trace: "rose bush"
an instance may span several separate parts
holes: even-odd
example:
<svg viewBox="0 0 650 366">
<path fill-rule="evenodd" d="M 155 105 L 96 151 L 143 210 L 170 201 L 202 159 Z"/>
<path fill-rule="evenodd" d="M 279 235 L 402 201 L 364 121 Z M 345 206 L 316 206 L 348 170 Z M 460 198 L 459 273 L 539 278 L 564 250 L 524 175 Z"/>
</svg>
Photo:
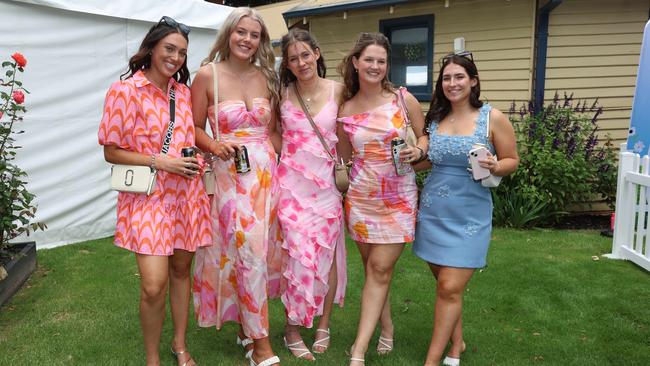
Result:
<svg viewBox="0 0 650 366">
<path fill-rule="evenodd" d="M 8 254 L 6 248 L 9 241 L 24 233 L 28 233 L 33 230 L 46 228 L 44 224 L 31 222 L 36 212 L 36 207 L 33 203 L 34 195 L 27 190 L 27 173 L 13 163 L 19 146 L 15 145 L 14 135 L 24 132 L 14 130 L 17 124 L 23 121 L 22 115 L 27 111 L 24 105 L 28 92 L 23 86 L 22 82 L 17 79 L 18 74 L 23 72 L 28 60 L 21 54 L 17 52 L 10 57 L 14 60 L 2 62 L 2 72 L 0 78 L 0 226 L 0 259 Z"/>
<path fill-rule="evenodd" d="M 18 67 L 23 68 L 27 65 L 27 61 L 25 57 L 21 54 L 17 52 L 11 56 L 14 60 L 17 66 Z"/>
</svg>

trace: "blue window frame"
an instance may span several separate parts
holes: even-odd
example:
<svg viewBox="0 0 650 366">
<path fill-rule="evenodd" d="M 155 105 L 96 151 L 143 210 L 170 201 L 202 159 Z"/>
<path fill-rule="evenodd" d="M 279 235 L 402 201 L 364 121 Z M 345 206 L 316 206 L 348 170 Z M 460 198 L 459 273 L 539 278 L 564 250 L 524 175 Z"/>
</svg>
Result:
<svg viewBox="0 0 650 366">
<path fill-rule="evenodd" d="M 390 79 L 395 85 L 404 86 L 420 101 L 430 101 L 432 96 L 433 80 L 433 43 L 434 14 L 427 15 L 380 20 L 379 25 L 380 32 L 384 34 L 391 42 Z"/>
</svg>

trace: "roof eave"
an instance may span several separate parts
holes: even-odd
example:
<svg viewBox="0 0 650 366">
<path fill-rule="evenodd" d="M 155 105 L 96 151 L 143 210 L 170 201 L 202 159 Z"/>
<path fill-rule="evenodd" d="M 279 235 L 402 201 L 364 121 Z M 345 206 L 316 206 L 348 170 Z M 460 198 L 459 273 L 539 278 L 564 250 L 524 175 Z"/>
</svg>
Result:
<svg viewBox="0 0 650 366">
<path fill-rule="evenodd" d="M 327 6 L 316 7 L 304 9 L 290 10 L 282 14 L 286 22 L 289 19 L 294 18 L 327 14 L 337 12 L 376 7 L 393 5 L 406 3 L 413 0 L 368 0 L 358 2 L 335 4 Z"/>
</svg>

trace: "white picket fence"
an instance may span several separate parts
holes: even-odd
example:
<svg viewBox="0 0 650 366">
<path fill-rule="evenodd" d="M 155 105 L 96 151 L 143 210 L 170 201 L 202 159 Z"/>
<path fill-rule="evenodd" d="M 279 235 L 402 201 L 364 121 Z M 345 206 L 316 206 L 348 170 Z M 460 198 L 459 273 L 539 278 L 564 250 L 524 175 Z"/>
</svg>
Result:
<svg viewBox="0 0 650 366">
<path fill-rule="evenodd" d="M 623 143 L 619 157 L 619 162 L 616 199 L 615 220 L 612 253 L 607 255 L 608 258 L 629 260 L 650 272 L 650 232 L 649 227 L 650 215 L 648 202 L 650 198 L 650 157 L 647 155 L 642 158 L 637 154 L 626 150 Z"/>
</svg>

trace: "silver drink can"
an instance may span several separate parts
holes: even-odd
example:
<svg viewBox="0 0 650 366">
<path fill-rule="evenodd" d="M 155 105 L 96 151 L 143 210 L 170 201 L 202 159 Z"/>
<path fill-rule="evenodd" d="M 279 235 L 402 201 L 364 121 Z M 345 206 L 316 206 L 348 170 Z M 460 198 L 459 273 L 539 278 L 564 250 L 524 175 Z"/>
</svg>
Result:
<svg viewBox="0 0 650 366">
<path fill-rule="evenodd" d="M 194 147 L 183 147 L 181 151 L 181 156 L 184 157 L 195 157 L 196 155 L 196 148 Z"/>
<path fill-rule="evenodd" d="M 251 169 L 247 152 L 247 148 L 243 145 L 240 145 L 236 151 L 235 158 L 234 160 L 237 173 L 242 174 L 250 171 Z"/>
<path fill-rule="evenodd" d="M 410 164 L 401 161 L 400 157 L 400 153 L 403 149 L 407 147 L 405 141 L 401 138 L 394 138 L 391 142 L 391 151 L 394 167 L 395 165 L 396 174 L 401 176 L 405 175 L 411 171 Z"/>
</svg>

